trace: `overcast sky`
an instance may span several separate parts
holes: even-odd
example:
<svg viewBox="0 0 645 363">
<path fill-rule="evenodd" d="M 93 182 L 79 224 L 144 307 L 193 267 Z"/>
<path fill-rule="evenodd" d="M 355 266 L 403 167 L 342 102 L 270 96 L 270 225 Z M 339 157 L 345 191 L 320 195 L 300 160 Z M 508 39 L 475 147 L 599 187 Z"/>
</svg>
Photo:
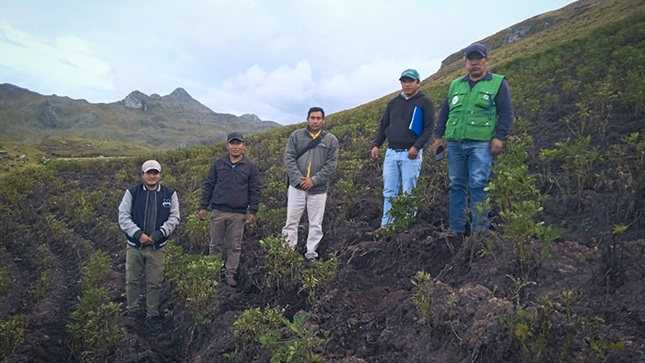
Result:
<svg viewBox="0 0 645 363">
<path fill-rule="evenodd" d="M 95 103 L 119 101 L 135 89 L 147 94 L 167 95 L 180 86 L 194 98 L 214 111 L 236 114 L 252 113 L 264 120 L 272 120 L 287 124 L 304 121 L 309 106 L 321 106 L 329 113 L 355 107 L 399 89 L 399 74 L 406 68 L 416 68 L 424 79 L 437 71 L 441 61 L 453 52 L 528 18 L 570 4 L 571 0 L 491 0 L 484 2 L 461 0 L 442 1 L 426 0 L 228 0 L 138 1 L 2 0 L 0 15 L 0 83 L 9 83 L 46 95 L 56 94 Z"/>
</svg>

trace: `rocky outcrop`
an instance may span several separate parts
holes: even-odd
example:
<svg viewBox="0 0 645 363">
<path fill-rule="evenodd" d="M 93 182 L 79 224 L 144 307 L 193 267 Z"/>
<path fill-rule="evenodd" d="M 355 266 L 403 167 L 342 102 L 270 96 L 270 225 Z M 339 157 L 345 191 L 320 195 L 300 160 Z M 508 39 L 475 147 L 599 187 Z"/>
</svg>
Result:
<svg viewBox="0 0 645 363">
<path fill-rule="evenodd" d="M 133 91 L 122 101 L 124 106 L 127 108 L 136 109 L 140 109 L 144 111 L 148 111 L 148 104 L 145 99 L 148 98 L 146 95 L 138 91 Z"/>
</svg>

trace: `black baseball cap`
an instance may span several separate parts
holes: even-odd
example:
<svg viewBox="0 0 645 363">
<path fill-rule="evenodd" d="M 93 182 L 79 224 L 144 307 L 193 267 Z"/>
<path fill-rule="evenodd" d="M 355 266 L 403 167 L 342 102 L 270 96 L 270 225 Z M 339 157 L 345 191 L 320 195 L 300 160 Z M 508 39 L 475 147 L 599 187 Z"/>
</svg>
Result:
<svg viewBox="0 0 645 363">
<path fill-rule="evenodd" d="M 244 138 L 242 134 L 238 132 L 233 132 L 229 134 L 227 138 L 227 142 L 229 142 L 229 143 L 234 140 L 239 140 L 240 142 L 244 142 Z"/>
</svg>

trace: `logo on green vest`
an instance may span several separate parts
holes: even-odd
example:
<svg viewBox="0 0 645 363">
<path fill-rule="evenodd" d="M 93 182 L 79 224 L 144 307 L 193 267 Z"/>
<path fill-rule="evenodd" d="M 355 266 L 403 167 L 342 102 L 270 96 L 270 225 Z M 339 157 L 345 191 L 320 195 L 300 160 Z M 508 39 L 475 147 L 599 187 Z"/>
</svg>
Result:
<svg viewBox="0 0 645 363">
<path fill-rule="evenodd" d="M 456 94 L 452 99 L 452 101 L 451 101 L 454 106 L 457 102 L 458 102 L 459 98 Z"/>
</svg>

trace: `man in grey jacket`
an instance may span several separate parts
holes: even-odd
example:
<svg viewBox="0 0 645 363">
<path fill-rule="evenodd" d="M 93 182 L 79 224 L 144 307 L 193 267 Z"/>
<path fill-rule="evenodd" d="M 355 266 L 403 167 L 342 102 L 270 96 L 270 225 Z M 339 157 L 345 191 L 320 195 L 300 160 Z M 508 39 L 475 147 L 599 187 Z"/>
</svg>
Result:
<svg viewBox="0 0 645 363">
<path fill-rule="evenodd" d="M 308 112 L 306 128 L 296 130 L 290 135 L 285 150 L 284 159 L 289 181 L 287 212 L 286 222 L 282 232 L 286 239 L 286 244 L 292 248 L 296 247 L 298 240 L 298 227 L 303 211 L 307 208 L 309 227 L 305 257 L 308 261 L 318 258 L 317 248 L 323 236 L 322 227 L 328 188 L 330 178 L 336 168 L 339 146 L 337 138 L 330 133 L 323 130 L 325 119 L 324 109 L 317 107 L 311 107 Z"/>
<path fill-rule="evenodd" d="M 160 163 L 155 160 L 148 160 L 142 164 L 142 182 L 126 190 L 118 209 L 119 213 L 118 222 L 127 239 L 126 256 L 126 284 L 127 314 L 128 318 L 133 320 L 137 318 L 139 307 L 139 289 L 141 277 L 145 274 L 146 280 L 146 300 L 147 312 L 146 325 L 154 332 L 160 332 L 162 324 L 159 312 L 159 304 L 165 257 L 164 247 L 170 235 L 180 222 L 180 213 L 177 193 L 171 188 L 160 183 L 162 176 Z"/>
</svg>

